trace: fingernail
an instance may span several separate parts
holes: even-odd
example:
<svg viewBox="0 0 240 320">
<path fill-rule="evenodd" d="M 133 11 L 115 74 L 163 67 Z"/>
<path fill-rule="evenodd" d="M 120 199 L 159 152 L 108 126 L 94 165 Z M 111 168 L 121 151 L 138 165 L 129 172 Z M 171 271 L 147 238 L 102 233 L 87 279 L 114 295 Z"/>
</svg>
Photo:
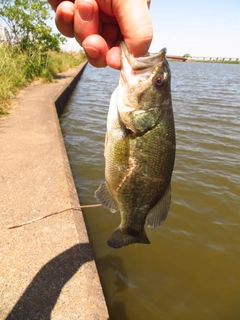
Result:
<svg viewBox="0 0 240 320">
<path fill-rule="evenodd" d="M 79 15 L 82 20 L 88 22 L 92 20 L 93 16 L 93 5 L 85 1 L 78 1 L 78 2 L 77 6 Z"/>
</svg>

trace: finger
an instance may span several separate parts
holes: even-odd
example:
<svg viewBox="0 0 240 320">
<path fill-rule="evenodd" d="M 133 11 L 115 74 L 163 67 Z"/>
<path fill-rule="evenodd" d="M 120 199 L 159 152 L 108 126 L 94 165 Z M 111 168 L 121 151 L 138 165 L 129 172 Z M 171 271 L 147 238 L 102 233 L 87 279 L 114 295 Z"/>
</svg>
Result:
<svg viewBox="0 0 240 320">
<path fill-rule="evenodd" d="M 150 1 L 142 0 L 127 0 L 129 1 L 116 0 L 113 4 L 113 11 L 116 18 L 118 22 L 123 36 L 129 51 L 135 56 L 141 56 L 147 53 L 149 49 L 152 39 L 152 24 L 150 14 L 148 8 Z"/>
<path fill-rule="evenodd" d="M 120 70 L 121 68 L 121 64 L 120 53 L 121 55 L 120 48 L 118 47 L 112 47 L 108 52 L 106 58 L 106 62 L 109 67 Z"/>
<path fill-rule="evenodd" d="M 117 24 L 104 24 L 102 27 L 101 34 L 103 38 L 104 38 L 107 43 L 109 48 L 111 48 L 116 45 L 119 41 L 121 37 L 121 34 L 119 28 Z"/>
<path fill-rule="evenodd" d="M 48 0 L 48 2 L 54 11 L 56 11 L 56 10 L 58 6 L 61 2 L 61 0 Z"/>
<path fill-rule="evenodd" d="M 69 37 L 74 37 L 74 23 L 74 5 L 72 2 L 68 1 L 64 1 L 57 7 L 56 14 L 55 22 L 58 29 L 64 36 Z"/>
<path fill-rule="evenodd" d="M 109 48 L 105 40 L 100 36 L 96 34 L 94 34 L 84 38 L 86 39 L 82 42 L 82 46 L 87 56 L 88 60 L 93 66 L 98 67 L 104 67 L 107 65 L 106 62 L 106 56 Z"/>
<path fill-rule="evenodd" d="M 99 14 L 97 2 L 94 0 L 77 0 L 75 3 L 75 7 L 74 24 L 75 38 L 81 45 L 84 40 L 84 39 L 90 35 L 99 33 L 98 32 L 99 26 Z"/>
</svg>

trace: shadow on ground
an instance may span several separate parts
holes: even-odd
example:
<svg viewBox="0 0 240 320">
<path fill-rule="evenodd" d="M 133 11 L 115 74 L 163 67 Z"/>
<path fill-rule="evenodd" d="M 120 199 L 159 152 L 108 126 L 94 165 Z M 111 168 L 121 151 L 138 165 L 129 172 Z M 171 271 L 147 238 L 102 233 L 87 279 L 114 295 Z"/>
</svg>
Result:
<svg viewBox="0 0 240 320">
<path fill-rule="evenodd" d="M 37 320 L 42 319 L 47 320 L 51 320 L 51 313 L 64 286 L 84 263 L 93 260 L 93 257 L 90 246 L 87 242 L 82 244 L 78 244 L 65 251 L 54 258 L 41 268 L 11 311 L 5 320 Z"/>
</svg>

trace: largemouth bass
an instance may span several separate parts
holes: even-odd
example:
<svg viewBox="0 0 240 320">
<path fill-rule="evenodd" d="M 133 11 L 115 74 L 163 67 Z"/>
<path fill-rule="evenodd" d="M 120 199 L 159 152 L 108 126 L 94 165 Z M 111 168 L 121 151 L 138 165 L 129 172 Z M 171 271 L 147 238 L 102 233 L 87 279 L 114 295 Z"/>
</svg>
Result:
<svg viewBox="0 0 240 320">
<path fill-rule="evenodd" d="M 111 97 L 107 123 L 107 130 L 105 144 L 105 179 L 101 184 L 95 194 L 98 201 L 112 212 L 120 211 L 121 221 L 120 225 L 113 233 L 107 242 L 110 247 L 117 248 L 123 247 L 133 243 L 140 243 L 149 244 L 150 242 L 144 230 L 144 226 L 147 218 L 148 227 L 158 227 L 166 218 L 169 210 L 171 199 L 171 189 L 170 185 L 175 156 L 175 133 L 170 84 L 171 77 L 169 65 L 166 59 L 166 48 L 162 49 L 159 53 L 137 58 L 130 55 L 124 42 L 121 45 L 121 70 L 119 84 L 113 93 Z"/>
</svg>

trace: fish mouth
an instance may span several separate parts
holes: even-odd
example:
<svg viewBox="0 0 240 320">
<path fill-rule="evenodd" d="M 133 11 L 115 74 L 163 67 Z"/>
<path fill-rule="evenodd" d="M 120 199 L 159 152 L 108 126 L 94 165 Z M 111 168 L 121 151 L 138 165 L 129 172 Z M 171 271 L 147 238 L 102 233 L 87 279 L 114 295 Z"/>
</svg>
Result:
<svg viewBox="0 0 240 320">
<path fill-rule="evenodd" d="M 136 81 L 137 80 L 133 80 L 134 76 L 139 76 L 143 79 L 147 79 L 152 73 L 153 69 L 162 64 L 162 62 L 166 59 L 166 55 L 167 49 L 165 48 L 161 49 L 158 53 L 153 54 L 147 53 L 145 56 L 141 57 L 135 57 L 131 54 L 129 52 L 125 43 L 126 42 L 121 42 L 120 46 L 121 50 L 121 80 L 125 84 L 128 82 Z"/>
<path fill-rule="evenodd" d="M 122 53 L 125 57 L 132 70 L 140 70 L 154 67 L 157 64 L 165 59 L 167 50 L 166 48 L 161 49 L 158 53 L 152 54 L 149 53 L 142 57 L 138 57 L 136 58 L 131 54 L 129 52 L 125 43 L 126 42 L 121 42 L 120 46 L 122 51 Z"/>
</svg>

